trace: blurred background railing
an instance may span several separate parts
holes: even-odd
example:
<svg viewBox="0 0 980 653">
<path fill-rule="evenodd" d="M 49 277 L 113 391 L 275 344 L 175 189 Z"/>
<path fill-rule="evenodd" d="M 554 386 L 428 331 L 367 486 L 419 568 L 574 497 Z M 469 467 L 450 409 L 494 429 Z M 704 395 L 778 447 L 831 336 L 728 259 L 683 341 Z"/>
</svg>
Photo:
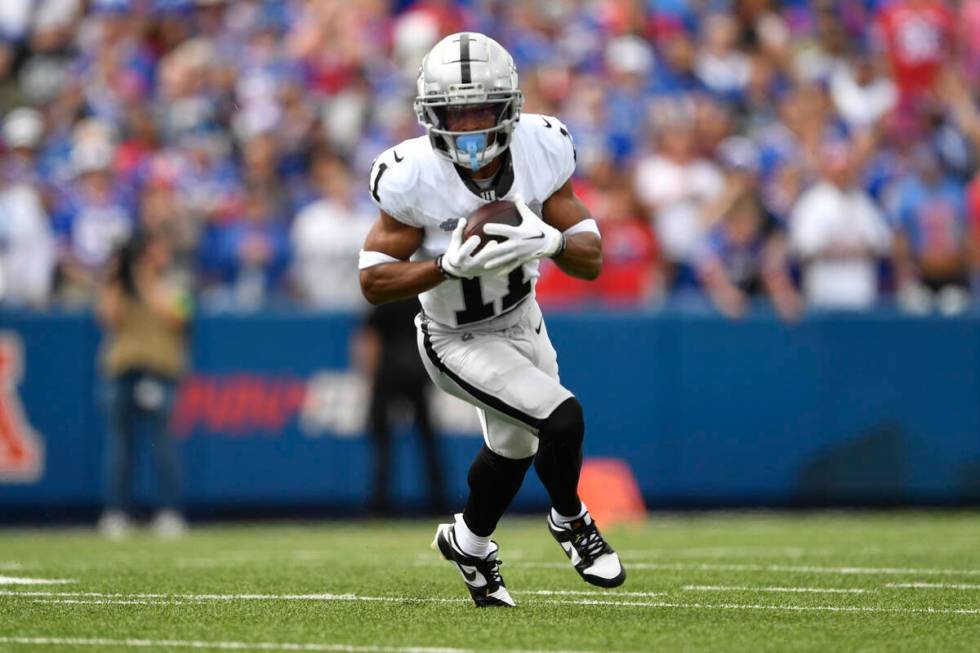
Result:
<svg viewBox="0 0 980 653">
<path fill-rule="evenodd" d="M 695 506 L 955 504 L 980 501 L 980 314 L 948 318 L 907 317 L 885 309 L 871 313 L 813 315 L 790 327 L 763 309 L 734 324 L 707 311 L 667 310 L 654 314 L 624 310 L 550 314 L 548 327 L 561 357 L 562 380 L 581 397 L 588 417 L 586 455 L 627 459 L 650 506 Z M 184 503 L 194 514 L 362 514 L 370 493 L 370 444 L 364 436 L 367 383 L 350 365 L 349 344 L 358 320 L 351 315 L 280 311 L 251 316 L 203 315 L 193 325 L 193 371 L 182 385 L 171 419 L 181 461 Z M 4 428 L 17 398 L 40 446 L 36 482 L 0 485 L 0 512 L 10 518 L 95 514 L 101 504 L 104 428 L 95 361 L 100 333 L 87 313 L 47 314 L 5 312 L 0 317 L 5 365 Z M 451 498 L 463 496 L 466 467 L 480 436 L 471 408 L 441 395 L 435 398 Z M 395 505 L 405 513 L 420 508 L 426 495 L 416 439 L 396 436 Z M 516 505 L 525 510 L 544 506 L 547 498 L 535 479 L 521 494 Z M 152 505 L 156 485 L 147 459 L 136 496 Z M 23 378 L 15 388 L 10 382 L 11 343 L 21 342 Z M 407 424 L 395 430 L 406 437 Z"/>
<path fill-rule="evenodd" d="M 193 360 L 172 412 L 187 506 L 202 512 L 253 508 L 358 512 L 368 502 L 371 448 L 363 434 L 370 385 L 352 339 L 368 309 L 358 291 L 357 253 L 376 213 L 366 186 L 371 160 L 387 147 L 422 133 L 411 110 L 419 61 L 438 38 L 458 30 L 485 31 L 514 53 L 528 111 L 561 116 L 576 141 L 575 189 L 601 224 L 606 267 L 596 283 L 577 282 L 544 264 L 537 291 L 561 358 L 562 376 L 586 406 L 589 455 L 627 458 L 651 506 L 956 502 L 979 501 L 980 373 L 977 308 L 980 291 L 980 1 L 906 0 L 572 0 L 561 2 L 474 0 L 1 0 L 0 14 L 0 515 L 93 515 L 102 500 L 107 385 L 96 364 L 100 333 L 89 313 L 114 272 L 118 245 L 138 233 L 151 236 L 155 281 L 175 290 L 182 316 L 193 315 Z M 435 411 L 456 497 L 477 435 L 472 411 L 440 396 Z M 423 489 L 415 440 L 400 437 L 394 498 L 405 509 L 422 504 Z M 544 502 L 533 482 L 518 501 L 523 508 Z M 154 484 L 137 473 L 144 502 Z"/>
</svg>

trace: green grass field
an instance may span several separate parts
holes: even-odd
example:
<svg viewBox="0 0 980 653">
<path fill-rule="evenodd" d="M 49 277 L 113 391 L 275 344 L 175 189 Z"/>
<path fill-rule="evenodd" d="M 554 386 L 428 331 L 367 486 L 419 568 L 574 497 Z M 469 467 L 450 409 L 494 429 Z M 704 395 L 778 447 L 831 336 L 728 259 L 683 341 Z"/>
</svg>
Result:
<svg viewBox="0 0 980 653">
<path fill-rule="evenodd" d="M 435 523 L 325 523 L 321 525 L 217 527 L 200 528 L 175 543 L 140 535 L 112 544 L 87 531 L 0 531 L 0 651 L 184 651 L 188 650 L 416 652 L 485 651 L 585 651 L 602 652 L 703 650 L 926 651 L 980 651 L 980 516 L 963 513 L 823 513 L 807 515 L 728 514 L 654 515 L 643 527 L 607 529 L 608 538 L 621 552 L 630 576 L 622 589 L 602 591 L 580 582 L 540 520 L 506 519 L 498 532 L 504 576 L 520 607 L 514 610 L 476 610 L 470 603 L 457 572 L 428 548 Z M 60 584 L 12 584 L 14 578 L 71 581 Z"/>
</svg>

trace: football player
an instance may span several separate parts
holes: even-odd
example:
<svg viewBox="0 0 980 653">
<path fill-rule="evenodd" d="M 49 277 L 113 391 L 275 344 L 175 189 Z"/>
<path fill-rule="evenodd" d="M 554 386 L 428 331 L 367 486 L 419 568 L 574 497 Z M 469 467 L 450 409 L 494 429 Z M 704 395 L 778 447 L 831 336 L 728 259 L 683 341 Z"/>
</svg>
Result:
<svg viewBox="0 0 980 653">
<path fill-rule="evenodd" d="M 438 387 L 476 406 L 485 440 L 467 475 L 470 492 L 464 508 L 452 524 L 439 524 L 433 546 L 459 569 L 476 606 L 515 606 L 499 571 L 498 545 L 490 538 L 533 463 L 553 505 L 546 523 L 583 580 L 601 587 L 621 586 L 626 575 L 617 555 L 603 538 L 577 493 L 585 427 L 581 404 L 559 381 L 556 355 L 533 293 L 540 259 L 550 257 L 567 274 L 590 280 L 597 278 L 602 264 L 599 228 L 571 187 L 576 155 L 570 133 L 558 118 L 522 113 L 523 98 L 513 57 L 499 44 L 483 34 L 464 32 L 443 38 L 422 60 L 414 109 L 428 135 L 400 143 L 381 154 L 373 164 L 368 187 L 381 212 L 360 253 L 360 281 L 365 298 L 375 304 L 418 295 L 423 309 L 416 319 L 419 349 L 428 372 Z M 514 201 L 522 219 L 519 225 L 485 224 L 483 233 L 506 238 L 481 245 L 480 236 L 464 237 L 467 216 L 493 200 Z"/>
</svg>

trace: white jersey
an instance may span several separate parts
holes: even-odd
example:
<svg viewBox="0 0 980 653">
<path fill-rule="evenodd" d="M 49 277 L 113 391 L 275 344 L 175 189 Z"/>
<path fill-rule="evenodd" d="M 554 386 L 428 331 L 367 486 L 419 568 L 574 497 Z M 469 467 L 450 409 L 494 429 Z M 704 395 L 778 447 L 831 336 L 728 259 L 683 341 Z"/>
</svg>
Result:
<svg viewBox="0 0 980 653">
<path fill-rule="evenodd" d="M 457 219 L 468 216 L 481 206 L 496 200 L 513 200 L 520 195 L 530 209 L 540 216 L 543 203 L 569 179 L 575 168 L 575 151 L 568 129 L 555 117 L 525 113 L 518 122 L 502 168 L 491 187 L 484 190 L 458 172 L 454 165 L 434 152 L 426 136 L 405 141 L 381 154 L 373 164 L 369 182 L 372 199 L 383 211 L 402 223 L 425 230 L 422 245 L 412 257 L 413 261 L 431 260 L 445 252 Z M 539 272 L 536 259 L 517 269 L 507 277 L 491 274 L 469 280 L 448 280 L 418 296 L 424 312 L 429 319 L 451 328 L 459 328 L 486 321 L 505 313 L 532 297 Z"/>
</svg>

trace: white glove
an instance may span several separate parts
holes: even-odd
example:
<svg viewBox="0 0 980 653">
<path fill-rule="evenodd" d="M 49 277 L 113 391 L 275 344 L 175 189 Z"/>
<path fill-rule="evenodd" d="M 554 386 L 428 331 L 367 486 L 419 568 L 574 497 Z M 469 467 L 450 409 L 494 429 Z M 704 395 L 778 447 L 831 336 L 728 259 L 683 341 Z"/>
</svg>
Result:
<svg viewBox="0 0 980 653">
<path fill-rule="evenodd" d="M 447 278 L 473 278 L 479 276 L 487 271 L 486 261 L 496 255 L 496 250 L 499 245 L 496 241 L 489 242 L 478 253 L 472 254 L 480 244 L 481 240 L 479 236 L 473 235 L 464 242 L 463 237 L 466 225 L 466 218 L 460 218 L 452 233 L 449 245 L 445 253 L 436 259 L 437 265 Z"/>
<path fill-rule="evenodd" d="M 485 260 L 486 269 L 512 268 L 531 260 L 556 256 L 565 250 L 565 237 L 560 231 L 540 219 L 521 198 L 517 196 L 515 205 L 522 218 L 521 224 L 514 226 L 494 223 L 485 225 L 483 230 L 486 234 L 506 237 L 508 239 L 494 248 L 494 253 Z M 486 251 L 486 247 L 480 253 Z"/>
</svg>

